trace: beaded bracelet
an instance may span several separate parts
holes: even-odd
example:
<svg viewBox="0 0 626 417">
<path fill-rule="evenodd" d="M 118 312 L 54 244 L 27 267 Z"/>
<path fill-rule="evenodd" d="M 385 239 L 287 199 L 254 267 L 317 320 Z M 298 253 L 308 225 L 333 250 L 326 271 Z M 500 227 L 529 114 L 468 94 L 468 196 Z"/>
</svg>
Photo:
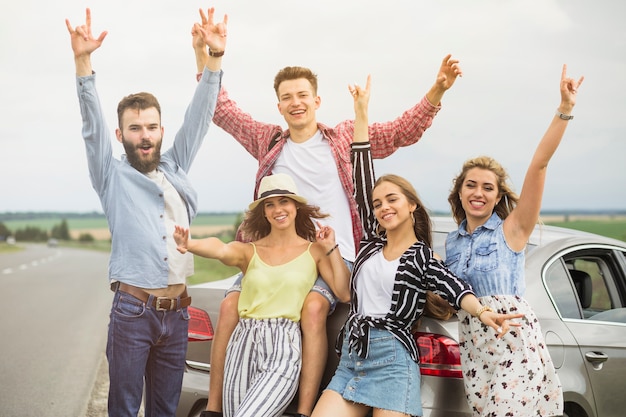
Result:
<svg viewBox="0 0 626 417">
<path fill-rule="evenodd" d="M 329 250 L 326 254 L 326 256 L 328 256 L 340 245 L 336 244 L 334 247 Z"/>
<path fill-rule="evenodd" d="M 475 318 L 476 317 L 480 319 L 480 316 L 483 312 L 488 311 L 493 312 L 493 310 L 491 307 L 487 306 L 483 306 L 477 310 L 475 314 Z"/>
</svg>

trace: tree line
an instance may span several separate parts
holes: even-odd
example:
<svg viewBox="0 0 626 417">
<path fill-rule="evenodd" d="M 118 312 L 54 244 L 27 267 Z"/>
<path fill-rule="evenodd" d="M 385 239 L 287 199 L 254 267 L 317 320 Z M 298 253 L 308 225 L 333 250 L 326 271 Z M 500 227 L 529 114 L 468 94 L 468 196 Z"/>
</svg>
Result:
<svg viewBox="0 0 626 417">
<path fill-rule="evenodd" d="M 11 231 L 4 223 L 0 222 L 0 241 L 6 241 L 8 237 L 13 237 L 17 241 L 40 242 L 44 242 L 52 238 L 59 240 L 68 241 L 72 240 L 69 231 L 67 220 L 63 219 L 60 223 L 53 226 L 49 231 L 36 226 L 27 226 Z M 94 237 L 88 233 L 82 233 L 77 240 L 80 242 L 94 242 Z"/>
</svg>

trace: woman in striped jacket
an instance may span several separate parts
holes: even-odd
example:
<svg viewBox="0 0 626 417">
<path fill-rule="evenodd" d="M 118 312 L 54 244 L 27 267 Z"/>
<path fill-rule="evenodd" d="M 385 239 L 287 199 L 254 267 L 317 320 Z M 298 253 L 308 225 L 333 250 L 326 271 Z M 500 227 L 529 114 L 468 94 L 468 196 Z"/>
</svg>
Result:
<svg viewBox="0 0 626 417">
<path fill-rule="evenodd" d="M 439 257 L 432 251 L 431 224 L 429 216 L 411 184 L 397 175 L 385 175 L 374 182 L 374 172 L 367 137 L 367 107 L 369 99 L 370 77 L 365 88 L 354 85 L 349 88 L 354 98 L 356 116 L 353 149 L 355 193 L 365 233 L 353 269 L 350 286 L 351 300 L 349 317 L 338 339 L 341 358 L 334 376 L 315 407 L 312 417 L 335 416 L 364 416 L 373 408 L 373 416 L 422 416 L 417 348 L 410 330 L 423 313 L 429 292 L 441 297 L 456 309 L 461 308 L 476 316 L 485 324 L 496 329 L 499 338 L 516 324 L 508 321 L 521 315 L 501 315 L 484 309 L 468 284 L 450 272 Z"/>
</svg>

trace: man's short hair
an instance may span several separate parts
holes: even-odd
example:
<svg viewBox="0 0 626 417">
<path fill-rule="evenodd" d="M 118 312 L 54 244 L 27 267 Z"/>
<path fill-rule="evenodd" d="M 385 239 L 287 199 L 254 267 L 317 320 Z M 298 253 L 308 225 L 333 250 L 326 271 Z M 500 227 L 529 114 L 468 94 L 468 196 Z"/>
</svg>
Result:
<svg viewBox="0 0 626 417">
<path fill-rule="evenodd" d="M 283 81 L 300 79 L 303 78 L 308 80 L 312 86 L 314 95 L 317 95 L 317 90 L 318 86 L 317 81 L 317 75 L 307 68 L 295 66 L 293 67 L 288 66 L 280 70 L 275 77 L 274 82 L 274 88 L 278 97 L 278 90 L 279 86 Z"/>
<path fill-rule="evenodd" d="M 138 111 L 150 108 L 156 108 L 161 119 L 161 110 L 160 105 L 155 96 L 150 93 L 144 92 L 132 94 L 125 97 L 119 102 L 117 110 L 119 128 L 122 129 L 122 116 L 126 109 L 134 109 Z"/>
</svg>

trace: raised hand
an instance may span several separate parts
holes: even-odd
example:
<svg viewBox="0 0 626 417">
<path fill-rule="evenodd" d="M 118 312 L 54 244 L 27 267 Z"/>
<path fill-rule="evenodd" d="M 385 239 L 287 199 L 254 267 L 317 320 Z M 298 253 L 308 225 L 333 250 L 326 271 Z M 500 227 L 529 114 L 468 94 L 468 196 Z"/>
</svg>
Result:
<svg viewBox="0 0 626 417">
<path fill-rule="evenodd" d="M 436 106 L 440 105 L 442 99 L 444 94 L 455 82 L 457 78 L 462 76 L 463 74 L 457 59 L 453 59 L 451 54 L 447 54 L 443 59 L 434 84 L 427 93 L 426 96 L 430 103 Z"/>
<path fill-rule="evenodd" d="M 456 80 L 458 76 L 462 77 L 462 70 L 457 59 L 452 59 L 452 55 L 448 54 L 443 60 L 436 79 L 436 84 L 444 90 L 448 90 L 453 85 Z"/>
<path fill-rule="evenodd" d="M 214 18 L 215 8 L 209 8 L 206 13 L 201 9 L 199 10 L 201 18 L 201 23 L 196 23 L 192 29 L 193 41 L 194 48 L 198 47 L 201 39 L 209 48 L 209 49 L 215 52 L 220 52 L 224 51 L 226 46 L 227 28 L 228 16 L 224 15 L 223 21 L 218 23 L 214 23 Z"/>
<path fill-rule="evenodd" d="M 91 26 L 91 12 L 88 7 L 86 10 L 86 23 L 75 28 L 72 27 L 68 19 L 65 20 L 68 31 L 71 37 L 71 45 L 75 58 L 78 58 L 88 56 L 95 50 L 100 47 L 108 32 L 104 31 L 101 33 L 97 39 L 93 37 Z"/>
<path fill-rule="evenodd" d="M 584 80 L 584 76 L 581 76 L 577 81 L 572 78 L 567 78 L 567 66 L 568 65 L 564 64 L 562 70 L 561 78 L 560 83 L 561 105 L 563 107 L 562 112 L 568 114 L 576 103 L 576 95 L 580 86 Z"/>
<path fill-rule="evenodd" d="M 357 84 L 347 86 L 349 91 L 353 97 L 354 103 L 355 118 L 354 127 L 353 142 L 364 142 L 369 140 L 368 133 L 368 107 L 370 95 L 371 81 L 371 75 L 368 75 L 365 88 L 361 87 Z"/>
<path fill-rule="evenodd" d="M 367 111 L 367 107 L 369 102 L 370 95 L 371 81 L 371 75 L 368 75 L 365 88 L 362 87 L 355 83 L 354 85 L 348 85 L 348 89 L 354 100 L 355 111 L 362 110 Z"/>
</svg>

